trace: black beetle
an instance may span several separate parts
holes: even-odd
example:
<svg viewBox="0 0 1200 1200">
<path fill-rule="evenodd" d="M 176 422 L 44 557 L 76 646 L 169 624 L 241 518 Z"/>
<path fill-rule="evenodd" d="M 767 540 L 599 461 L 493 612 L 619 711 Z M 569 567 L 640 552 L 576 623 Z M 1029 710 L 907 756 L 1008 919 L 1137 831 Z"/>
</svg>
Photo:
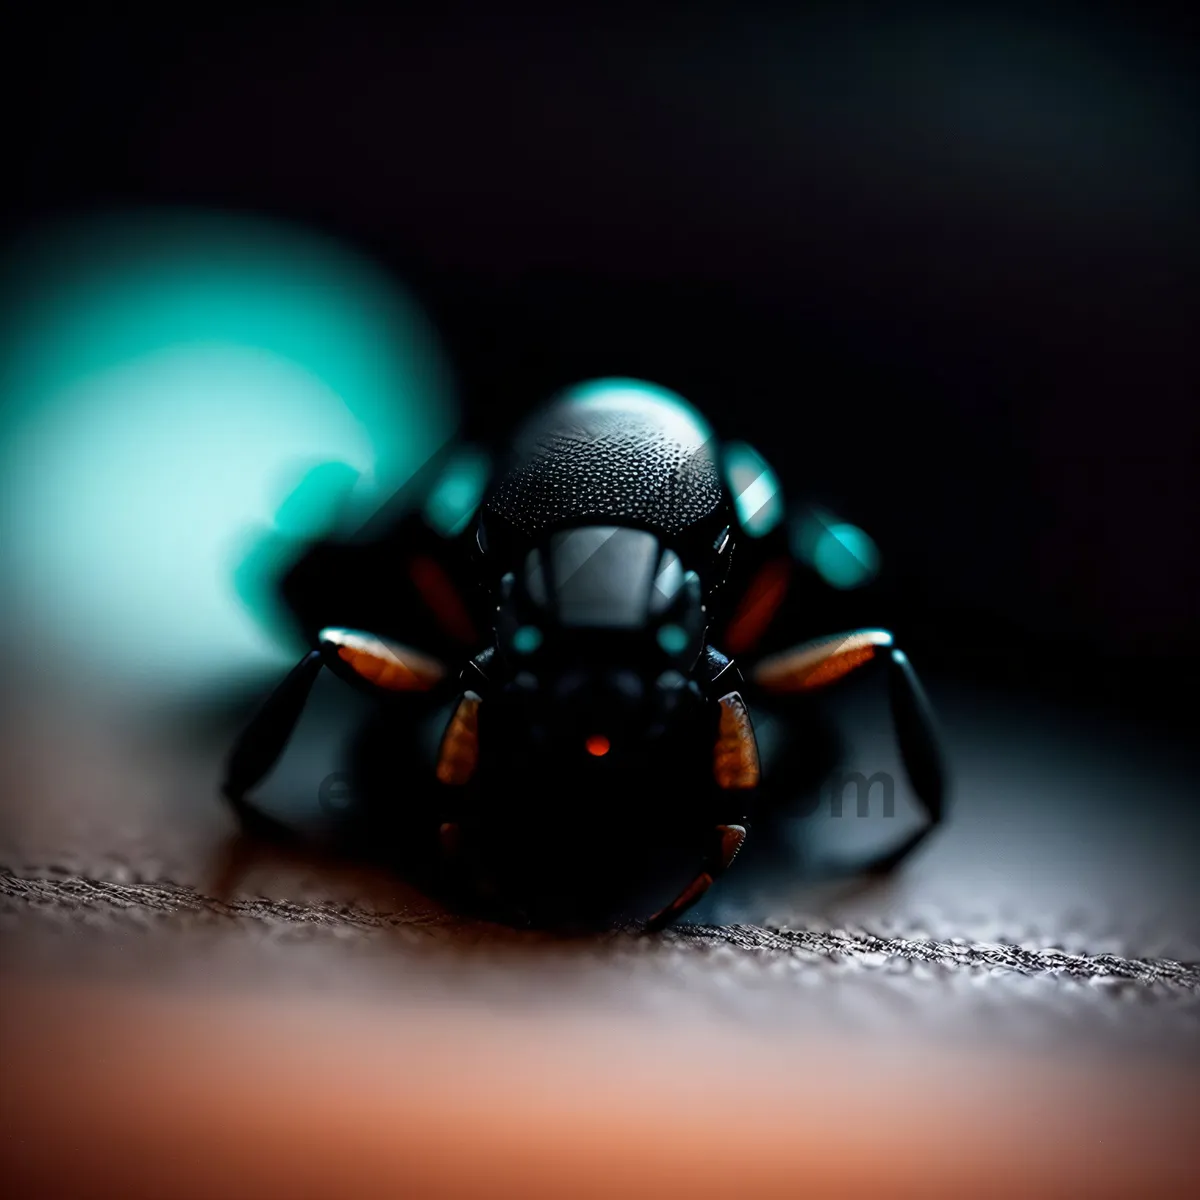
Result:
<svg viewBox="0 0 1200 1200">
<path fill-rule="evenodd" d="M 816 691 L 874 660 L 886 663 L 894 723 L 913 791 L 927 817 L 923 827 L 865 868 L 880 871 L 896 866 L 942 819 L 947 788 L 934 717 L 910 664 L 885 629 L 856 629 L 755 658 L 752 651 L 786 591 L 787 563 L 776 553 L 738 558 L 748 525 L 720 445 L 698 413 L 670 392 L 631 384 L 578 388 L 543 408 L 519 430 L 498 470 L 448 529 L 431 520 L 447 460 L 435 460 L 404 490 L 399 520 L 384 512 L 355 539 L 318 545 L 284 580 L 283 591 L 313 647 L 247 727 L 230 757 L 224 793 L 250 829 L 273 827 L 250 797 L 281 756 L 323 669 L 382 699 L 398 698 L 448 712 L 429 762 L 402 767 L 423 774 L 446 861 L 462 860 L 464 832 L 511 824 L 518 814 L 527 827 L 554 813 L 595 813 L 588 797 L 636 825 L 686 822 L 703 828 L 702 861 L 693 881 L 649 920 L 649 929 L 667 925 L 697 901 L 740 852 L 763 774 L 751 713 L 756 697 Z"/>
</svg>

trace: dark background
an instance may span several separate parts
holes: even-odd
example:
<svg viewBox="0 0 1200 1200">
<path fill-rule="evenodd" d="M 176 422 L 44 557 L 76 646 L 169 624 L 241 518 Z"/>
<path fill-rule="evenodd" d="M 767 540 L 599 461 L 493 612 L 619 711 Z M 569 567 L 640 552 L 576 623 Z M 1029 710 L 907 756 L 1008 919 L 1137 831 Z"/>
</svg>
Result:
<svg viewBox="0 0 1200 1200">
<path fill-rule="evenodd" d="M 453 359 L 471 424 L 489 435 L 560 386 L 592 375 L 637 375 L 676 389 L 774 458 L 789 494 L 816 496 L 873 533 L 883 549 L 911 645 L 975 672 L 1167 719 L 1180 714 L 1167 689 L 1200 666 L 1199 492 L 1191 479 L 1200 446 L 1195 400 L 1197 149 L 1196 29 L 1160 7 L 909 6 L 903 18 L 844 3 L 781 16 L 778 5 L 695 11 L 648 6 L 630 16 L 548 12 L 501 16 L 467 5 L 347 15 L 157 8 L 139 16 L 47 16 L 7 34 L 6 228 L 13 238 L 48 214 L 153 203 L 211 206 L 295 219 L 345 239 L 390 267 L 428 309 Z"/>
<path fill-rule="evenodd" d="M 691 915 L 702 928 L 626 953 L 620 942 L 531 941 L 442 912 L 393 878 L 267 859 L 225 900 L 214 877 L 234 828 L 216 793 L 233 731 L 226 708 L 199 730 L 171 702 L 125 720 L 120 694 L 12 668 L 0 680 L 0 1035 L 12 1031 L 0 1169 L 38 1193 L 125 1197 L 307 1191 L 366 1196 L 438 1191 L 559 1195 L 620 1177 L 625 1195 L 665 1194 L 692 1178 L 735 1194 L 883 1191 L 1040 1194 L 1186 1194 L 1193 1168 L 1200 918 L 1193 684 L 1200 661 L 1195 360 L 1198 164 L 1196 18 L 1161 5 L 913 5 L 766 5 L 747 0 L 735 7 L 641 5 L 632 15 L 492 14 L 484 4 L 298 14 L 172 3 L 133 14 L 26 11 L 0 31 L 1 207 L 12 240 L 50 216 L 178 202 L 299 220 L 376 256 L 426 306 L 450 353 L 475 430 L 490 435 L 560 386 L 593 375 L 640 375 L 680 391 L 773 458 L 792 497 L 815 496 L 872 532 L 885 557 L 891 617 L 948 723 L 956 805 L 947 824 L 893 880 L 825 893 L 806 875 L 807 850 L 896 837 L 884 816 L 835 822 L 815 812 L 753 834 L 733 871 Z M 899 773 L 881 688 L 838 692 L 850 766 Z M 632 845 L 641 829 L 613 806 L 595 845 Z M 49 989 L 19 989 L 48 966 Z"/>
</svg>

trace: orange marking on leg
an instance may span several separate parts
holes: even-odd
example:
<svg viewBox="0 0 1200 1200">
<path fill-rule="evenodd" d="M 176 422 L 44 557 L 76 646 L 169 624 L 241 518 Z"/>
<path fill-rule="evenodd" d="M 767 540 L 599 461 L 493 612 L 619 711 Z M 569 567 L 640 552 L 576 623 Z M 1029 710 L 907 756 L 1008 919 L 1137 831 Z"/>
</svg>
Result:
<svg viewBox="0 0 1200 1200">
<path fill-rule="evenodd" d="M 740 851 L 747 835 L 745 827 L 740 825 L 719 825 L 718 830 L 721 844 L 720 859 L 720 870 L 724 871 L 730 866 Z"/>
<path fill-rule="evenodd" d="M 320 642 L 334 647 L 339 658 L 364 679 L 382 688 L 397 691 L 423 691 L 431 689 L 443 678 L 445 671 L 441 663 L 407 647 L 356 631 L 332 628 L 321 631 Z"/>
<path fill-rule="evenodd" d="M 404 691 L 423 690 L 424 686 L 419 675 L 398 659 L 388 659 L 347 646 L 341 646 L 338 650 L 339 657 L 350 665 L 359 675 L 378 686 L 391 690 Z"/>
<path fill-rule="evenodd" d="M 871 645 L 831 656 L 805 674 L 800 685 L 805 690 L 821 687 L 833 682 L 875 657 L 875 649 Z"/>
<path fill-rule="evenodd" d="M 734 691 L 719 700 L 720 714 L 717 738 L 714 750 L 714 776 L 719 786 L 726 789 L 744 789 L 757 787 L 761 773 L 757 743 L 748 711 L 740 695 Z"/>
<path fill-rule="evenodd" d="M 440 747 L 436 773 L 440 783 L 460 787 L 470 781 L 478 764 L 479 748 L 478 715 L 481 697 L 472 692 L 467 692 L 460 701 L 450 721 Z"/>
<path fill-rule="evenodd" d="M 767 689 L 784 692 L 809 691 L 831 684 L 874 658 L 879 647 L 892 645 L 892 636 L 883 630 L 867 630 L 815 642 L 765 659 L 754 671 L 755 682 Z"/>
</svg>

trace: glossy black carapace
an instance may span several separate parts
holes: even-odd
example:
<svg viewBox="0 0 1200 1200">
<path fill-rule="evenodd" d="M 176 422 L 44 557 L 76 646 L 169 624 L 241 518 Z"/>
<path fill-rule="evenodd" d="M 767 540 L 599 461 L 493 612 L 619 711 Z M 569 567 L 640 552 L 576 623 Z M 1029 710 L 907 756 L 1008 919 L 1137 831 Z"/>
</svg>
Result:
<svg viewBox="0 0 1200 1200">
<path fill-rule="evenodd" d="M 396 736 L 374 752 L 374 777 L 391 779 L 382 803 L 399 811 L 419 791 L 447 864 L 467 862 L 464 847 L 482 839 L 517 847 L 556 829 L 576 839 L 605 847 L 601 860 L 620 872 L 622 852 L 647 843 L 646 832 L 679 827 L 695 833 L 699 860 L 694 879 L 649 919 L 650 929 L 667 925 L 698 900 L 740 852 L 764 778 L 752 716 L 757 698 L 818 691 L 863 666 L 884 665 L 898 738 L 913 791 L 928 817 L 925 826 L 867 867 L 877 870 L 898 864 L 942 818 L 946 787 L 931 711 L 910 665 L 887 630 L 860 627 L 763 654 L 755 651 L 787 591 L 789 540 L 750 539 L 721 444 L 701 416 L 676 397 L 647 387 L 582 388 L 547 406 L 518 431 L 478 499 L 450 531 L 429 517 L 449 460 L 435 462 L 407 488 L 399 515 L 383 514 L 355 538 L 320 545 L 284 580 L 283 592 L 313 648 L 249 725 L 230 758 L 225 793 L 243 819 L 260 830 L 268 825 L 253 797 L 286 749 L 317 677 L 326 671 L 373 695 L 390 711 Z M 425 758 L 398 732 L 433 713 L 440 725 Z"/>
</svg>

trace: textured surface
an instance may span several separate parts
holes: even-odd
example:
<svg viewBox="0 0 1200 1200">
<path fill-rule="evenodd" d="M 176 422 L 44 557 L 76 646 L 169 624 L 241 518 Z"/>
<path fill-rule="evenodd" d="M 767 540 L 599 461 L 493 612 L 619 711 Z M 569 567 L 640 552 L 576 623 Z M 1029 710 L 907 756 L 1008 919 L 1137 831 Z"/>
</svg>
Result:
<svg viewBox="0 0 1200 1200">
<path fill-rule="evenodd" d="M 899 836 L 896 827 L 913 821 L 882 698 L 874 688 L 842 694 L 849 765 L 894 774 L 898 794 L 893 816 L 875 806 L 860 818 L 852 803 L 836 819 L 828 799 L 771 827 L 754 826 L 731 872 L 692 915 L 693 925 L 659 938 L 562 941 L 457 919 L 398 879 L 301 855 L 258 856 L 232 891 L 217 886 L 234 826 L 216 796 L 226 731 L 183 737 L 172 717 L 155 726 L 91 709 L 84 696 L 76 713 L 60 698 L 41 705 L 34 696 L 9 723 L 5 748 L 12 786 L 0 825 L 1 894 L 9 962 L 188 974 L 199 938 L 203 969 L 225 962 L 232 974 L 275 985 L 297 939 L 313 942 L 291 965 L 349 984 L 362 977 L 386 978 L 389 986 L 413 987 L 408 955 L 422 954 L 421 985 L 487 996 L 499 979 L 535 1003 L 556 1002 L 557 990 L 620 1009 L 682 1006 L 696 1011 L 753 1014 L 776 1024 L 791 1024 L 802 1010 L 813 1028 L 833 1023 L 886 1037 L 1010 1030 L 1023 1039 L 1060 1036 L 1195 1047 L 1200 1030 L 1194 966 L 1200 960 L 1200 883 L 1194 870 L 1200 839 L 1196 814 L 1187 802 L 1190 756 L 1168 744 L 1138 743 L 1129 732 L 933 682 L 931 690 L 943 708 L 957 777 L 958 806 L 946 828 L 897 880 L 868 887 L 855 880 L 822 880 L 813 863 Z M 396 956 L 397 985 L 381 957 Z"/>
<path fill-rule="evenodd" d="M 962 968 L 1099 983 L 1172 989 L 1178 997 L 1200 996 L 1200 965 L 1165 959 L 1133 959 L 1115 954 L 1082 954 L 1012 945 L 879 936 L 860 932 L 771 929 L 760 926 L 684 926 L 666 932 L 664 944 L 680 948 L 730 948 L 809 958 L 811 962 L 836 958 L 861 967 L 892 959 L 944 968 Z M 249 899 L 222 900 L 171 884 L 124 883 L 48 874 L 29 876 L 0 874 L 0 895 L 5 915 L 31 919 L 39 916 L 67 924 L 90 912 L 118 923 L 123 912 L 148 928 L 159 916 L 192 916 L 194 926 L 231 921 L 257 922 L 280 931 L 303 925 L 338 937 L 414 926 L 425 936 L 460 925 L 449 915 L 418 920 L 410 912 L 365 909 L 356 906 Z M 618 952 L 634 953 L 636 932 L 616 934 Z M 614 942 L 595 944 L 612 953 Z M 538 944 L 537 935 L 529 935 L 528 944 Z"/>
<path fill-rule="evenodd" d="M 1052 1194 L 1087 1173 L 1092 1194 L 1131 1194 L 1125 1163 L 1153 1163 L 1141 1194 L 1162 1194 L 1196 1164 L 1186 1130 L 1200 1064 L 1200 890 L 1189 753 L 1115 726 L 930 680 L 947 723 L 961 802 L 950 824 L 900 879 L 874 887 L 816 878 L 808 853 L 871 842 L 911 816 L 900 786 L 896 815 L 836 820 L 826 808 L 753 831 L 734 868 L 694 913 L 694 923 L 654 936 L 555 937 L 458 918 L 393 877 L 292 853 L 257 857 L 233 887 L 223 868 L 233 826 L 214 796 L 228 730 L 185 733 L 182 714 L 127 719 L 86 697 L 26 694 L 5 725 L 8 777 L 0 836 L 0 937 L 9 1028 L 23 1031 L 8 1088 L 21 1087 L 21 1137 L 10 1145 L 20 1177 L 48 1181 L 70 1165 L 34 1152 L 64 1120 L 107 1131 L 91 1153 L 130 1196 L 127 1163 L 170 1163 L 165 1151 L 219 1128 L 222 1148 L 190 1195 L 230 1194 L 224 1156 L 244 1140 L 258 1180 L 314 1162 L 296 1148 L 318 1139 L 353 1180 L 365 1153 L 384 1175 L 422 1161 L 444 1125 L 476 1144 L 499 1116 L 481 1098 L 521 1112 L 558 1079 L 554 1108 L 562 1146 L 642 1135 L 606 1125 L 644 1102 L 661 1113 L 643 1145 L 648 1180 L 704 1160 L 709 1194 L 794 1194 L 800 1168 L 835 1194 L 881 1194 L 898 1179 L 902 1195 L 959 1194 L 984 1159 L 999 1165 L 1018 1140 L 1020 1167 L 997 1193 Z M 900 775 L 881 704 L 868 688 L 846 698 L 850 764 Z M 732 1163 L 702 1158 L 726 1131 L 770 1128 L 771 1103 L 786 1104 L 773 1144 L 756 1150 L 761 1174 L 735 1187 Z M 266 1161 L 257 1135 L 267 1118 L 242 1106 L 252 1092 L 283 1121 L 271 1079 L 292 1072 L 287 1095 L 305 1098 L 282 1153 Z M 289 1034 L 276 1064 L 266 1049 L 277 1035 L 254 1012 L 286 1018 L 317 999 L 329 1009 Z M 366 1095 L 395 1115 L 374 1134 L 338 1123 Z M 516 1169 L 506 1150 L 493 1147 L 474 1189 L 488 1195 Z M 114 1069 L 144 1108 L 107 1104 Z M 388 1055 L 403 1063 L 384 1100 L 374 1079 Z M 260 1063 L 237 1087 L 236 1124 L 216 1078 L 231 1080 Z M 60 1057 L 74 1044 L 70 1090 L 52 1084 Z M 609 1039 L 614 1045 L 592 1068 L 575 1061 Z M 330 1090 L 324 1056 L 340 1064 L 343 1091 Z M 179 1098 L 160 1112 L 144 1098 L 168 1093 Z M 804 1143 L 803 1162 L 777 1148 Z M 590 1161 L 581 1147 L 562 1170 Z M 682 1038 L 678 1059 L 663 1047 Z"/>
<path fill-rule="evenodd" d="M 559 524 L 593 522 L 603 524 L 635 521 L 665 534 L 676 534 L 713 513 L 722 501 L 722 486 L 715 458 L 706 444 L 699 444 L 671 424 L 648 415 L 594 411 L 570 403 L 554 406 L 536 418 L 518 439 L 512 465 L 487 498 L 485 511 L 497 514 L 530 536 Z"/>
</svg>

